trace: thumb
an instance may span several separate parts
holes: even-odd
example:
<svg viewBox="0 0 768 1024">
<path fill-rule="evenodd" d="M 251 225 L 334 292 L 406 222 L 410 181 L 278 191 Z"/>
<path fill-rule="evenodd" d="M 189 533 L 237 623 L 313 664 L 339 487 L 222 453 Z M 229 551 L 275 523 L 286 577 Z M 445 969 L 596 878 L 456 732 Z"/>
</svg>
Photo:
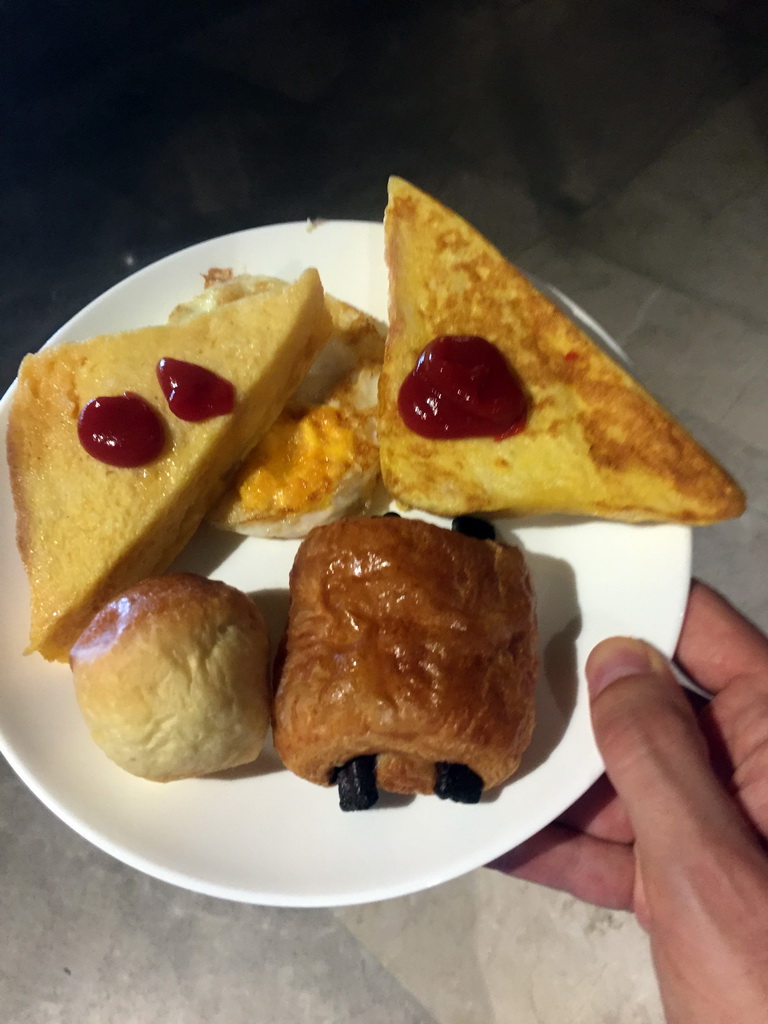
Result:
<svg viewBox="0 0 768 1024">
<path fill-rule="evenodd" d="M 712 771 L 707 746 L 691 708 L 662 654 L 646 643 L 626 638 L 613 638 L 602 642 L 592 652 L 585 666 L 591 694 L 593 730 L 610 779 L 626 809 L 636 837 L 636 852 L 648 868 L 658 861 L 668 870 L 671 861 L 682 868 L 687 857 L 693 862 L 707 839 L 722 839 L 724 834 L 738 844 L 753 843 L 752 835 L 742 815 Z"/>
</svg>

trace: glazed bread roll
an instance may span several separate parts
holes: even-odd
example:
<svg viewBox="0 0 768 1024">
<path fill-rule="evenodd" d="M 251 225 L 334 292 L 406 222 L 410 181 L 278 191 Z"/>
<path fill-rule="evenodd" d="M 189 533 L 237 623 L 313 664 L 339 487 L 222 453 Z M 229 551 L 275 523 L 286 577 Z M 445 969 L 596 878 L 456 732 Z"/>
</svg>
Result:
<svg viewBox="0 0 768 1024">
<path fill-rule="evenodd" d="M 266 626 L 261 611 L 249 597 L 228 585 L 191 574 L 180 573 L 145 579 L 102 608 L 74 645 L 70 657 L 78 703 L 93 738 L 109 758 L 130 773 L 159 783 L 203 775 L 251 762 L 259 755 L 269 726 L 271 694 L 268 675 L 269 645 Z"/>
<path fill-rule="evenodd" d="M 484 788 L 495 787 L 513 775 L 531 738 L 534 722 L 534 692 L 538 668 L 535 611 L 529 574 L 521 551 L 489 540 L 480 540 L 415 520 L 385 517 L 343 520 L 314 529 L 300 546 L 290 577 L 290 611 L 282 656 L 278 666 L 273 718 L 274 745 L 286 766 L 300 777 L 321 785 L 339 784 L 343 809 L 361 808 L 375 802 L 377 787 L 399 793 L 432 793 L 474 803 Z"/>
</svg>

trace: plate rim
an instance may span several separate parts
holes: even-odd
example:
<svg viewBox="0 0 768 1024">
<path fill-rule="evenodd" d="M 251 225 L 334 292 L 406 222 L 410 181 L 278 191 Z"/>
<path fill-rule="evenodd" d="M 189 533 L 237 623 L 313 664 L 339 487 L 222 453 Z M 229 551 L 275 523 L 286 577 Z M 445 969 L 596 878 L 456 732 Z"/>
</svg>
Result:
<svg viewBox="0 0 768 1024">
<path fill-rule="evenodd" d="M 45 807 L 77 834 L 114 859 L 145 874 L 181 888 L 222 899 L 256 905 L 301 908 L 312 908 L 357 905 L 406 895 L 432 888 L 477 868 L 505 852 L 510 846 L 500 835 L 496 842 L 497 850 L 479 858 L 468 854 L 428 880 L 409 878 L 362 892 L 338 893 L 331 899 L 327 893 L 319 893 L 313 898 L 304 893 L 281 893 L 231 888 L 207 881 L 151 860 L 120 844 L 101 830 L 84 821 L 53 796 L 20 759 L 7 741 L 4 723 L 0 714 L 0 750 L 17 776 Z M 309 218 L 240 229 L 192 243 L 157 259 L 115 282 L 67 319 L 39 348 L 44 348 L 58 343 L 71 325 L 128 285 L 155 272 L 164 265 L 211 246 L 273 230 L 290 229 L 321 230 L 326 224 L 342 228 L 384 229 L 380 222 L 354 219 L 331 219 L 315 223 Z M 682 545 L 680 579 L 690 580 L 691 572 L 693 530 L 682 524 L 662 524 L 677 530 Z M 592 734 L 588 767 L 578 788 L 583 794 L 600 776 L 604 769 Z M 528 816 L 536 824 L 530 836 L 552 820 L 551 812 Z M 16 386 L 15 378 L 0 401 L 0 415 L 4 415 Z M 683 620 L 684 602 L 679 613 L 670 650 L 663 649 L 664 655 L 671 656 Z M 566 295 L 577 316 L 581 314 L 589 324 L 597 322 Z"/>
</svg>

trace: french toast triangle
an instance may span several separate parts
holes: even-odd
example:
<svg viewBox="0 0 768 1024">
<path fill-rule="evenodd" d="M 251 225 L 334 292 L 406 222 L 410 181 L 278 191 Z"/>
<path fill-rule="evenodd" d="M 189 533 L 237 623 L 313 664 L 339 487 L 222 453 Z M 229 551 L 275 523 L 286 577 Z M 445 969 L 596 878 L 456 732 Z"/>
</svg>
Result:
<svg viewBox="0 0 768 1024">
<path fill-rule="evenodd" d="M 389 331 L 379 389 L 380 412 L 379 437 L 383 481 L 399 502 L 444 516 L 486 511 L 525 516 L 554 513 L 594 516 L 625 521 L 671 521 L 700 525 L 741 515 L 746 500 L 738 484 L 634 379 L 606 355 L 466 221 L 401 178 L 392 177 L 385 217 L 386 258 L 389 270 Z M 492 435 L 433 440 L 408 429 L 398 409 L 399 390 L 432 339 L 456 335 L 481 337 L 498 348 L 519 380 L 527 401 L 527 420 L 519 433 L 497 440 Z"/>
<path fill-rule="evenodd" d="M 30 584 L 31 626 L 28 652 L 38 651 L 48 660 L 67 660 L 71 646 L 96 612 L 127 587 L 166 568 L 187 543 L 209 508 L 220 496 L 237 464 L 271 425 L 330 334 L 331 326 L 318 273 L 308 269 L 296 282 L 278 293 L 248 296 L 178 325 L 154 326 L 51 347 L 23 359 L 9 419 L 7 451 L 17 522 L 17 540 Z M 105 464 L 87 453 L 78 440 L 78 418 L 84 406 L 94 397 L 120 395 L 128 390 L 146 400 L 162 420 L 165 447 L 157 458 L 145 465 L 123 468 Z M 235 386 L 232 412 L 192 423 L 171 414 L 156 375 L 157 362 L 165 357 L 204 366 Z"/>
</svg>

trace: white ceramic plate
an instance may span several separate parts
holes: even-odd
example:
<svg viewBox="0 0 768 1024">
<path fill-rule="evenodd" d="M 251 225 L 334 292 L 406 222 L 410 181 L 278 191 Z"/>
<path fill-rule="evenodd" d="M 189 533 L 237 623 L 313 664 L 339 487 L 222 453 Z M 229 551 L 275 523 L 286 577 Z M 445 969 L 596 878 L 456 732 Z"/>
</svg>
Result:
<svg viewBox="0 0 768 1024">
<path fill-rule="evenodd" d="M 597 778 L 602 770 L 591 732 L 583 668 L 589 649 L 602 638 L 617 633 L 643 636 L 671 654 L 682 622 L 690 571 L 690 530 L 674 526 L 633 526 L 585 520 L 496 521 L 501 535 L 522 545 L 529 555 L 539 606 L 543 671 L 538 691 L 538 725 L 517 778 L 471 807 L 430 798 L 386 799 L 370 812 L 341 813 L 335 792 L 308 784 L 285 771 L 270 748 L 253 767 L 219 777 L 160 785 L 137 779 L 114 767 L 91 741 L 77 709 L 67 667 L 21 655 L 28 632 L 26 579 L 14 544 L 14 517 L 4 461 L 0 481 L 1 639 L 4 662 L 0 683 L 0 747 L 19 776 L 55 814 L 92 843 L 126 863 L 168 882 L 212 895 L 259 904 L 309 907 L 360 903 L 408 893 L 448 880 L 483 864 L 524 840 L 559 814 Z M 382 319 L 386 318 L 386 282 L 381 224 L 330 222 L 316 226 L 300 223 L 247 230 L 193 246 L 140 271 L 99 297 L 58 331 L 50 343 L 163 321 L 174 305 L 201 290 L 201 273 L 214 265 L 293 279 L 307 266 L 317 266 L 328 291 Z M 253 592 L 278 632 L 285 611 L 287 578 L 298 542 L 243 539 L 203 530 L 184 554 L 182 565 Z M 0 430 L 5 434 L 10 392 L 0 406 Z"/>
</svg>

